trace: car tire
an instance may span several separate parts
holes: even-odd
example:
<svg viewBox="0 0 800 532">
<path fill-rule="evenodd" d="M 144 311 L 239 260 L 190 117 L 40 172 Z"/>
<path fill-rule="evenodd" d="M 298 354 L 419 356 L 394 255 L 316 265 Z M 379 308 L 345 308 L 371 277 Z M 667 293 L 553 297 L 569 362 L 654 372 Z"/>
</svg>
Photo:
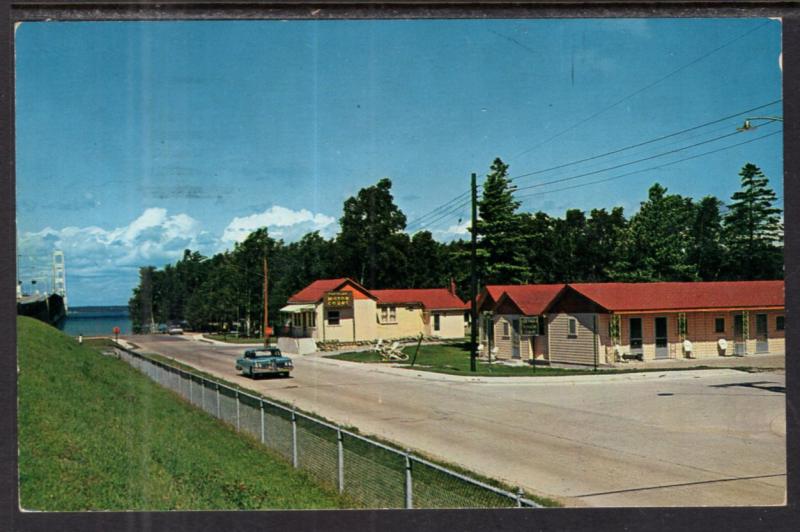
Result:
<svg viewBox="0 0 800 532">
<path fill-rule="evenodd" d="M 254 369 L 251 365 L 249 375 L 251 379 L 255 380 L 256 378 L 256 374 L 254 373 Z"/>
</svg>

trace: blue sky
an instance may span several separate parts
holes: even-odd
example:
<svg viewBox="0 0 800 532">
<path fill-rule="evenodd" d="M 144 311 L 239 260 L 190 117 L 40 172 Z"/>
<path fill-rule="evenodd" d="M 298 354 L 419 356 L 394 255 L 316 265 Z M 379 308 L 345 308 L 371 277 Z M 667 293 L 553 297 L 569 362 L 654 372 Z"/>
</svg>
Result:
<svg viewBox="0 0 800 532">
<path fill-rule="evenodd" d="M 509 162 L 511 176 L 534 172 L 663 136 L 781 99 L 780 22 L 763 19 L 588 20 L 91 22 L 23 23 L 16 31 L 17 216 L 22 280 L 43 276 L 52 248 L 65 250 L 71 305 L 125 304 L 136 281 L 138 265 L 172 263 L 187 246 L 209 254 L 230 247 L 257 226 L 268 225 L 272 234 L 290 241 L 313 229 L 334 236 L 343 200 L 383 177 L 392 178 L 395 199 L 411 223 L 468 188 L 470 171 L 484 176 L 496 155 Z M 739 187 L 738 171 L 746 161 L 760 165 L 782 197 L 782 135 L 753 140 L 781 129 L 778 123 L 764 121 L 759 129 L 712 141 L 734 131 L 746 114 L 603 158 L 517 179 L 520 188 L 596 171 L 593 175 L 519 191 L 525 209 L 563 215 L 565 209 L 623 206 L 630 216 L 656 180 L 674 192 L 698 198 L 711 193 L 726 200 Z M 441 240 L 463 236 L 467 206 L 439 219 L 430 215 L 409 229 L 428 228 Z M 756 116 L 782 116 L 780 102 L 750 113 Z M 700 154 L 749 140 L 753 141 L 705 156 Z M 589 183 L 629 173 L 603 183 Z"/>
</svg>

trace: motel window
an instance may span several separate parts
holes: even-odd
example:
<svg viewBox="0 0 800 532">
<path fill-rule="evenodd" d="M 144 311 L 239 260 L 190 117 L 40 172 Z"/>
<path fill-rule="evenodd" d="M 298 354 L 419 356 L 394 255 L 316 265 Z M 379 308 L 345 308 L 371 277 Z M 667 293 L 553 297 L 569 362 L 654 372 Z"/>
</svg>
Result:
<svg viewBox="0 0 800 532">
<path fill-rule="evenodd" d="M 301 314 L 299 313 L 294 313 L 292 316 L 293 321 L 293 325 L 296 327 L 300 327 L 301 325 Z"/>
<path fill-rule="evenodd" d="M 383 323 L 396 323 L 396 307 L 392 306 L 390 307 L 381 307 L 380 321 Z"/>
<path fill-rule="evenodd" d="M 340 323 L 340 311 L 335 311 L 331 310 L 327 312 L 327 317 L 328 325 L 339 325 Z"/>
<path fill-rule="evenodd" d="M 785 330 L 785 317 L 783 316 L 777 316 L 776 319 L 776 330 L 781 331 Z"/>
<path fill-rule="evenodd" d="M 568 325 L 568 333 L 569 337 L 574 338 L 578 337 L 577 336 L 577 320 L 574 318 L 569 318 Z"/>
<path fill-rule="evenodd" d="M 316 327 L 315 319 L 316 319 L 316 312 L 312 312 L 308 314 L 308 319 L 309 327 Z"/>
<path fill-rule="evenodd" d="M 715 333 L 724 333 L 725 331 L 725 319 L 723 318 L 716 318 L 715 321 Z"/>
<path fill-rule="evenodd" d="M 439 331 L 440 329 L 440 314 L 436 313 L 433 314 L 434 322 L 434 331 Z"/>
<path fill-rule="evenodd" d="M 504 321 L 503 324 L 503 337 L 507 339 L 508 338 L 510 334 L 509 325 L 507 321 Z"/>
</svg>

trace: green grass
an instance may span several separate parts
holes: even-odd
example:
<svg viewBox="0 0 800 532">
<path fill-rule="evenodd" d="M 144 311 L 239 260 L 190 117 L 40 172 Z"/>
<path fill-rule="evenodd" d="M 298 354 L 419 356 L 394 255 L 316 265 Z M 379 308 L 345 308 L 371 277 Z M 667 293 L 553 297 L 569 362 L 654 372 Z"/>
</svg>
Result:
<svg viewBox="0 0 800 532">
<path fill-rule="evenodd" d="M 496 363 L 490 365 L 484 361 L 477 361 L 476 372 L 470 372 L 470 356 L 467 343 L 424 345 L 420 347 L 413 369 L 417 370 L 456 375 L 497 377 L 506 376 L 558 376 L 631 373 L 655 371 L 678 371 L 692 369 L 715 369 L 704 365 L 682 368 L 657 369 L 647 368 L 613 369 L 601 368 L 594 372 L 593 368 L 581 369 L 562 368 L 537 365 L 534 369 L 531 365 L 517 366 L 508 366 Z M 330 358 L 361 363 L 387 363 L 376 353 L 369 351 L 349 352 L 329 356 Z M 388 362 L 409 369 L 417 346 L 409 346 L 402 350 L 409 355 L 409 360 Z"/>
<path fill-rule="evenodd" d="M 153 353 L 141 353 L 142 356 L 182 369 L 195 375 L 203 377 L 256 397 L 262 398 L 290 409 L 293 405 L 262 394 L 254 390 L 226 380 L 218 376 L 210 374 L 171 358 Z M 356 447 L 359 455 L 373 460 L 390 470 L 402 471 L 405 463 L 397 460 L 395 455 L 389 453 L 379 448 L 351 437 L 347 439 L 348 445 Z M 415 450 L 414 455 L 446 468 L 508 491 L 516 492 L 516 487 L 476 473 L 458 465 L 443 461 Z M 525 492 L 524 497 L 546 507 L 558 507 L 562 504 L 549 498 Z M 369 434 L 369 438 L 385 445 L 396 448 L 401 448 L 396 443 L 374 435 Z M 337 423 L 322 416 L 296 409 L 296 411 L 335 426 Z M 314 429 L 312 424 L 306 427 L 318 433 L 318 436 L 328 439 L 331 435 L 325 427 Z M 356 434 L 360 434 L 359 428 L 353 426 L 339 425 L 343 429 Z M 439 486 L 439 489 L 448 489 L 448 486 Z"/>
<path fill-rule="evenodd" d="M 19 408 L 19 464 L 21 505 L 24 509 L 47 511 L 121 510 L 286 509 L 333 508 L 354 507 L 353 503 L 319 486 L 312 479 L 262 447 L 256 440 L 233 430 L 154 383 L 133 368 L 112 357 L 99 354 L 109 346 L 102 341 L 79 344 L 75 340 L 36 320 L 18 317 Z"/>
</svg>

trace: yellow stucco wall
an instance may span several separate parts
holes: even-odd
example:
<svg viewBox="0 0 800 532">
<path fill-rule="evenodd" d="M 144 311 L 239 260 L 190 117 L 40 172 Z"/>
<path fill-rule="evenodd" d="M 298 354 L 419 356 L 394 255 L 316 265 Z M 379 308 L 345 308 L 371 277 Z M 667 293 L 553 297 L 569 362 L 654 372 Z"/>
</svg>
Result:
<svg viewBox="0 0 800 532">
<path fill-rule="evenodd" d="M 375 301 L 370 299 L 355 299 L 351 309 L 340 309 L 340 325 L 332 325 L 328 323 L 324 305 L 320 303 L 317 307 L 317 326 L 312 337 L 318 341 L 329 341 L 336 340 L 343 342 L 370 340 L 377 338 L 376 307 Z"/>
<path fill-rule="evenodd" d="M 459 339 L 464 337 L 465 331 L 464 310 L 457 310 L 455 311 L 434 311 L 430 313 L 430 317 L 425 329 L 425 334 L 432 336 L 449 339 Z M 434 330 L 434 314 L 439 314 L 440 318 L 440 331 Z"/>
<path fill-rule="evenodd" d="M 378 307 L 375 317 L 373 319 L 376 323 L 377 337 L 384 339 L 417 336 L 423 331 L 424 327 L 422 309 L 418 307 L 409 307 L 395 306 L 396 317 L 396 321 L 389 323 L 380 323 L 381 307 Z"/>
</svg>

